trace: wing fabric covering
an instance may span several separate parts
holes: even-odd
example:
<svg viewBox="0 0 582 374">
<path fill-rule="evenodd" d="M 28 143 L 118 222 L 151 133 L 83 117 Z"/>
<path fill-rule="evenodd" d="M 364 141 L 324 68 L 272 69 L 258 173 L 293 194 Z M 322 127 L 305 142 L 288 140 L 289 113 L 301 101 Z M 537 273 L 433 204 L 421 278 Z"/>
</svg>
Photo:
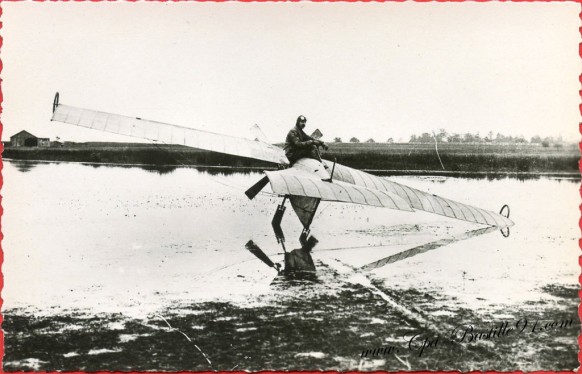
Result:
<svg viewBox="0 0 582 374">
<path fill-rule="evenodd" d="M 281 195 L 299 196 L 315 198 L 325 201 L 332 201 L 354 203 L 401 210 L 413 211 L 409 204 L 402 198 L 390 192 L 376 190 L 337 181 L 332 183 L 322 181 L 317 174 L 298 169 L 294 166 L 291 168 L 280 171 L 269 171 L 265 172 L 268 178 L 274 193 Z"/>
<path fill-rule="evenodd" d="M 290 196 L 289 200 L 293 208 L 301 223 L 303 224 L 304 228 L 308 229 L 314 217 L 316 211 L 319 205 L 320 199 L 312 197 L 296 196 Z"/>
<path fill-rule="evenodd" d="M 409 211 L 420 210 L 448 217 L 495 227 L 508 227 L 514 224 L 511 220 L 500 214 L 438 196 L 351 168 L 336 163 L 334 168 L 332 162 L 324 161 L 328 168 L 317 160 L 309 159 L 301 159 L 288 169 L 280 171 L 265 172 L 268 178 L 274 193 L 282 195 L 310 197 L 328 201 L 346 202 Z M 334 169 L 333 182 L 323 181 L 329 178 L 331 169 Z"/>
<path fill-rule="evenodd" d="M 58 104 L 53 113 L 52 120 L 65 123 L 111 133 L 150 140 L 167 144 L 177 144 L 205 150 L 261 160 L 278 164 L 289 164 L 283 149 L 263 142 L 214 133 L 170 124 L 97 111 Z"/>
<path fill-rule="evenodd" d="M 513 221 L 502 215 L 497 213 L 458 202 L 422 191 L 379 177 L 351 168 L 336 163 L 333 177 L 334 181 L 342 181 L 342 182 L 379 191 L 392 193 L 400 197 L 416 210 L 420 210 L 466 221 L 498 227 L 509 227 L 514 225 Z M 333 164 L 329 161 L 323 160 L 331 170 Z"/>
</svg>

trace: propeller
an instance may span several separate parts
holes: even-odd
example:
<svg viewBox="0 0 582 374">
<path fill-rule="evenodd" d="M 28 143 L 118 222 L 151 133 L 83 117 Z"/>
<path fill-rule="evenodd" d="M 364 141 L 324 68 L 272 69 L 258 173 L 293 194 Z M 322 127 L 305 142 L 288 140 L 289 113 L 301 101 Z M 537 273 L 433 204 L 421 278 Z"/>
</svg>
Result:
<svg viewBox="0 0 582 374">
<path fill-rule="evenodd" d="M 251 240 L 250 240 L 245 244 L 245 248 L 248 250 L 259 259 L 263 262 L 270 267 L 274 268 L 278 272 L 280 272 L 280 264 L 276 264 L 262 251 L 263 250 Z"/>
</svg>

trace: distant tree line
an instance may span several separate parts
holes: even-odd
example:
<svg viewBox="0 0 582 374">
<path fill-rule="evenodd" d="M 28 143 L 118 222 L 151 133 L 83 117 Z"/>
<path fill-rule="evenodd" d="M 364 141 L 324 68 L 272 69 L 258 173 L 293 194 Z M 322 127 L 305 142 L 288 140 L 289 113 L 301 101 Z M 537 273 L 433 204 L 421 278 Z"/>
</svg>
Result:
<svg viewBox="0 0 582 374">
<path fill-rule="evenodd" d="M 473 133 L 457 134 L 459 133 L 448 133 L 445 129 L 440 129 L 438 133 L 423 133 L 420 135 L 412 135 L 408 143 L 431 143 L 437 140 L 437 142 L 456 143 L 480 143 L 503 144 L 538 144 L 544 147 L 548 147 L 551 145 L 558 146 L 562 146 L 564 142 L 561 136 L 557 137 L 547 137 L 543 138 L 538 135 L 533 136 L 528 140 L 522 135 L 515 136 L 498 133 L 494 134 L 491 130 L 485 136 L 481 136 L 479 132 Z"/>
<path fill-rule="evenodd" d="M 360 141 L 358 138 L 354 137 L 353 137 L 348 141 L 351 143 L 360 143 Z M 335 137 L 334 139 L 334 143 L 342 143 L 342 139 L 339 137 Z M 376 143 L 376 142 L 373 138 L 370 138 L 364 142 L 368 143 Z M 394 142 L 393 138 L 388 138 L 390 139 L 387 139 L 386 143 L 392 143 Z"/>
<path fill-rule="evenodd" d="M 462 134 L 454 133 L 448 133 L 445 129 L 441 129 L 436 133 L 423 133 L 420 135 L 412 135 L 408 143 L 434 143 L 436 141 L 440 143 L 464 143 L 503 144 L 538 144 L 544 147 L 548 147 L 552 146 L 559 147 L 563 146 L 564 142 L 561 136 L 557 137 L 547 137 L 543 138 L 538 135 L 533 136 L 528 140 L 523 135 L 513 136 L 511 135 L 507 136 L 500 133 L 494 134 L 491 130 L 485 136 L 481 136 L 479 132 Z M 360 143 L 360 140 L 356 137 L 351 137 L 349 143 Z M 334 137 L 334 143 L 342 143 L 341 137 Z M 369 138 L 365 143 L 377 143 L 373 138 Z M 394 138 L 389 138 L 384 143 L 394 143 Z"/>
</svg>

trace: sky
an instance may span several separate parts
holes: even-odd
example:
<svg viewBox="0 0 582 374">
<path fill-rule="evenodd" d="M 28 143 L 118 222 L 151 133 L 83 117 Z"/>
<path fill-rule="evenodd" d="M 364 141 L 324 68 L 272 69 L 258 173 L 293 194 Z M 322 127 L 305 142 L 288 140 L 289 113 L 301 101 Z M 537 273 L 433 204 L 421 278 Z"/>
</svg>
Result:
<svg viewBox="0 0 582 374">
<path fill-rule="evenodd" d="M 60 103 L 238 136 L 250 136 L 249 128 L 258 123 L 270 142 L 282 142 L 299 114 L 308 117 L 306 132 L 319 128 L 327 141 L 349 138 L 408 141 L 411 135 L 443 129 L 451 133 L 497 133 L 526 136 L 562 136 L 567 140 L 578 140 L 581 65 L 578 54 L 580 5 L 574 2 L 402 3 L 317 3 L 65 2 L 2 2 L 2 58 L 3 140 L 24 129 L 40 137 L 76 141 L 134 141 L 128 138 L 50 121 L 54 93 L 60 92 Z"/>
</svg>

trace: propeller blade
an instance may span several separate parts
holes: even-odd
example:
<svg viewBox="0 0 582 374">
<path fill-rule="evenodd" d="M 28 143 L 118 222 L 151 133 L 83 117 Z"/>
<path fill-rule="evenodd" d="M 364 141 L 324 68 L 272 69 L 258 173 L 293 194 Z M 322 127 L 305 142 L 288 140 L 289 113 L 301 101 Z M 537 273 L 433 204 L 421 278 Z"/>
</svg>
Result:
<svg viewBox="0 0 582 374">
<path fill-rule="evenodd" d="M 249 199 L 253 199 L 268 183 L 269 181 L 268 177 L 265 176 L 255 184 L 248 189 L 245 193 Z"/>
<path fill-rule="evenodd" d="M 246 243 L 245 248 L 248 250 L 253 254 L 259 259 L 270 267 L 277 269 L 276 265 L 275 265 L 269 257 L 251 240 L 250 240 Z"/>
</svg>

